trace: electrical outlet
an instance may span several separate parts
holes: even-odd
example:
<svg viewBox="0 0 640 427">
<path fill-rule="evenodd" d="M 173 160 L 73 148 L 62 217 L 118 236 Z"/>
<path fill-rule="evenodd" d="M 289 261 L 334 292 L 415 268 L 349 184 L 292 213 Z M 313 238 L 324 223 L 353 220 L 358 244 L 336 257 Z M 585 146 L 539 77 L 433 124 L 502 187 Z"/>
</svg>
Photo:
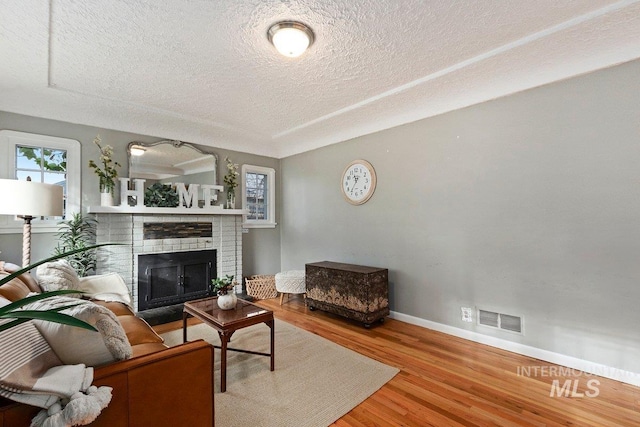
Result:
<svg viewBox="0 0 640 427">
<path fill-rule="evenodd" d="M 473 322 L 473 309 L 471 308 L 465 307 L 461 307 L 461 318 L 463 322 L 469 322 L 469 323 Z"/>
</svg>

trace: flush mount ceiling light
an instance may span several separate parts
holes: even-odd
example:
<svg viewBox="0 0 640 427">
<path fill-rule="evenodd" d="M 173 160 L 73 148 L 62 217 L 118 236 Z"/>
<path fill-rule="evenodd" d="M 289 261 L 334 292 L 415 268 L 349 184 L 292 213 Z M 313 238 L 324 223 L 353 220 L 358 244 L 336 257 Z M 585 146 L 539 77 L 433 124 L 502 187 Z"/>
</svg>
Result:
<svg viewBox="0 0 640 427">
<path fill-rule="evenodd" d="M 293 21 L 284 21 L 275 24 L 268 29 L 268 39 L 282 55 L 289 57 L 297 57 L 303 54 L 307 48 L 311 46 L 314 40 L 314 35 L 312 30 L 302 23 Z"/>
</svg>

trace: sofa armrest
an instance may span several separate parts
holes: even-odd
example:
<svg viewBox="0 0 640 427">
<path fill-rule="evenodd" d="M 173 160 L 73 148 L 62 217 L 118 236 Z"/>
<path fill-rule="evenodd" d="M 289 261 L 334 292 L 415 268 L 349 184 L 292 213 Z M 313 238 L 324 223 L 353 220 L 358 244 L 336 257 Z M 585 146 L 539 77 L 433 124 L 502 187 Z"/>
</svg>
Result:
<svg viewBox="0 0 640 427">
<path fill-rule="evenodd" d="M 205 341 L 199 340 L 150 354 L 96 368 L 94 372 L 94 385 L 105 385 L 113 388 L 113 397 L 109 405 L 91 425 L 99 427 L 114 426 L 144 427 L 148 426 L 173 425 L 204 426 L 209 427 L 214 425 L 213 347 Z M 29 426 L 31 419 L 40 409 L 23 404 L 11 403 L 4 407 L 0 406 L 0 426 L 25 427 Z"/>
<path fill-rule="evenodd" d="M 201 340 L 170 348 L 151 354 L 104 366 L 95 370 L 94 385 L 108 385 L 114 388 L 112 401 L 94 423 L 95 426 L 108 426 L 123 425 L 123 416 L 128 420 L 128 426 L 135 427 L 167 425 L 214 426 L 213 346 Z"/>
</svg>

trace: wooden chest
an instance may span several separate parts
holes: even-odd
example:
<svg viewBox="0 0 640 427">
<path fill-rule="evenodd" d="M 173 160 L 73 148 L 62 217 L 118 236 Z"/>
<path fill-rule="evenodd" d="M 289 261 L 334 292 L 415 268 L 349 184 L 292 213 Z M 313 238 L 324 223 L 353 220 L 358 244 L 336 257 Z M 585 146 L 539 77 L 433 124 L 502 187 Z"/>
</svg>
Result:
<svg viewBox="0 0 640 427">
<path fill-rule="evenodd" d="M 336 314 L 358 321 L 363 322 L 365 327 L 370 327 L 372 323 L 383 320 L 389 314 L 388 293 L 388 269 L 324 261 L 306 264 L 306 282 L 307 302 L 310 310 L 318 309 Z"/>
</svg>

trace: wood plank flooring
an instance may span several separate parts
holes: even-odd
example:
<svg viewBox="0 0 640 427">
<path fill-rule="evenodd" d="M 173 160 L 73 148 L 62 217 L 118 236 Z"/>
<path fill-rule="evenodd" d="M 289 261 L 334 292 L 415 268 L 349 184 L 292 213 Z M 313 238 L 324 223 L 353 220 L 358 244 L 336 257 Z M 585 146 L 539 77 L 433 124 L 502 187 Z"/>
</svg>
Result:
<svg viewBox="0 0 640 427">
<path fill-rule="evenodd" d="M 391 319 L 368 330 L 358 324 L 321 311 L 309 311 L 300 297 L 294 297 L 280 307 L 278 299 L 262 300 L 257 303 L 275 312 L 275 317 L 302 328 L 372 358 L 400 369 L 400 373 L 374 394 L 332 425 L 338 427 L 396 426 L 640 426 L 640 388 L 604 378 L 584 374 L 535 359 L 519 355 Z M 181 327 L 180 322 L 155 327 L 160 332 Z M 551 398 L 554 380 L 561 386 L 570 385 L 562 394 L 557 386 Z"/>
</svg>

